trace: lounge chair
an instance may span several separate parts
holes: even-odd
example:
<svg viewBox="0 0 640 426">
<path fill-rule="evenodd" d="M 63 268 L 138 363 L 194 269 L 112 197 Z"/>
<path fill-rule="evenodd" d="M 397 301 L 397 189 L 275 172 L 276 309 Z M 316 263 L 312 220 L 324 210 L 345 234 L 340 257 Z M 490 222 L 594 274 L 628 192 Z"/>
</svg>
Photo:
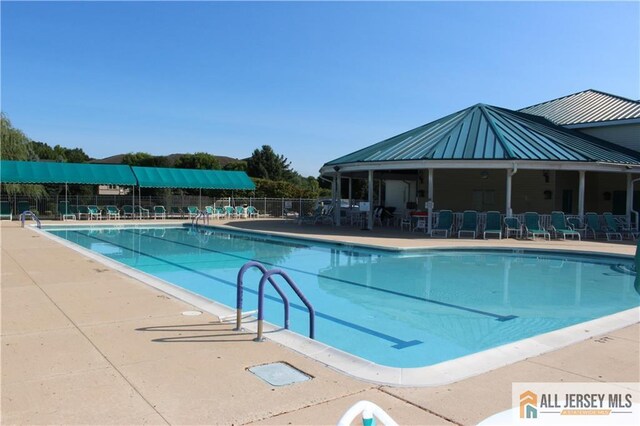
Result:
<svg viewBox="0 0 640 426">
<path fill-rule="evenodd" d="M 470 234 L 473 236 L 470 238 L 475 239 L 476 237 L 477 229 L 478 225 L 477 216 L 477 212 L 473 210 L 467 210 L 463 212 L 463 216 L 462 225 L 458 232 L 458 238 L 461 238 L 462 234 Z"/>
<path fill-rule="evenodd" d="M 257 209 L 253 206 L 248 206 L 246 210 L 247 213 L 250 218 L 253 217 L 259 218 L 259 213 Z"/>
<path fill-rule="evenodd" d="M 205 206 L 204 213 L 211 218 L 219 219 L 223 217 L 224 217 L 224 212 L 217 209 L 212 206 Z"/>
<path fill-rule="evenodd" d="M 60 219 L 64 220 L 71 219 L 76 219 L 76 215 L 72 212 L 71 206 L 69 205 L 68 201 L 59 201 L 58 204 L 58 213 L 60 217 Z"/>
<path fill-rule="evenodd" d="M 617 235 L 621 241 L 625 235 L 631 239 L 637 239 L 637 233 L 625 228 L 618 222 L 616 220 L 610 212 L 602 213 L 605 221 L 606 227 L 608 231 L 606 232 L 607 240 L 611 240 L 611 236 Z"/>
<path fill-rule="evenodd" d="M 173 218 L 174 217 L 184 218 L 185 213 L 182 207 L 172 206 L 170 209 L 170 214 Z"/>
<path fill-rule="evenodd" d="M 333 206 L 329 207 L 325 212 L 323 206 L 318 206 L 314 211 L 312 215 L 305 216 L 301 216 L 297 219 L 298 224 L 311 223 L 313 224 L 329 222 L 333 225 Z"/>
<path fill-rule="evenodd" d="M 153 215 L 154 219 L 158 219 L 158 218 L 162 219 L 166 219 L 167 215 L 167 213 L 165 207 L 161 205 L 155 205 L 157 206 L 153 206 Z"/>
<path fill-rule="evenodd" d="M 116 206 L 112 205 L 108 205 L 104 207 L 104 211 L 107 218 L 108 219 L 120 219 L 120 211 Z"/>
<path fill-rule="evenodd" d="M 88 205 L 87 207 L 89 214 L 89 218 L 90 220 L 94 219 L 98 219 L 98 220 L 102 219 L 102 215 L 100 209 L 95 205 Z"/>
<path fill-rule="evenodd" d="M 587 231 L 586 230 L 587 236 L 589 231 L 593 233 L 592 234 L 594 239 L 598 239 L 598 235 L 606 235 L 608 231 L 608 228 L 603 226 L 600 222 L 599 217 L 597 213 L 591 212 L 587 212 L 585 216 Z M 610 236 L 607 236 L 608 241 L 610 238 Z"/>
<path fill-rule="evenodd" d="M 228 218 L 235 217 L 235 209 L 231 206 L 225 206 L 224 208 L 225 216 Z"/>
<path fill-rule="evenodd" d="M 143 218 L 150 218 L 150 210 L 139 205 L 135 205 L 137 206 L 134 206 L 134 210 L 135 216 L 136 216 L 142 219 Z"/>
<path fill-rule="evenodd" d="M 11 205 L 9 201 L 0 201 L 0 219 L 5 219 L 12 220 L 12 212 Z"/>
<path fill-rule="evenodd" d="M 551 240 L 551 236 L 549 232 L 541 228 L 539 214 L 535 212 L 525 212 L 525 229 L 527 233 L 527 237 L 534 239 L 538 236 L 543 236 L 544 240 L 545 239 Z"/>
<path fill-rule="evenodd" d="M 571 228 L 567 223 L 564 212 L 558 211 L 554 211 L 551 213 L 552 229 L 556 238 L 558 238 L 558 235 L 562 235 L 563 239 L 566 239 L 567 236 L 571 236 L 573 238 L 577 237 L 581 241 L 581 236 L 579 232 Z"/>
<path fill-rule="evenodd" d="M 135 217 L 135 213 L 134 208 L 132 205 L 123 205 L 122 208 L 122 214 L 123 218 L 133 218 Z"/>
<path fill-rule="evenodd" d="M 512 233 L 515 234 L 516 238 L 522 238 L 522 226 L 518 218 L 514 217 L 504 217 L 505 231 L 505 238 L 509 238 Z"/>
<path fill-rule="evenodd" d="M 487 240 L 487 234 L 497 234 L 500 240 L 502 237 L 501 214 L 497 211 L 488 211 L 486 214 L 486 220 L 483 234 L 483 238 Z"/>
<path fill-rule="evenodd" d="M 567 217 L 566 219 L 567 223 L 571 228 L 579 233 L 580 233 L 581 237 L 587 236 L 586 235 L 587 228 L 586 225 L 579 217 L 574 216 L 572 217 Z"/>
<path fill-rule="evenodd" d="M 449 234 L 450 234 L 453 223 L 453 214 L 451 210 L 441 210 L 438 215 L 437 225 L 431 230 L 430 236 L 432 237 L 436 234 L 440 234 L 443 233 L 445 238 L 448 238 Z"/>
<path fill-rule="evenodd" d="M 236 206 L 235 209 L 235 216 L 239 218 L 246 218 L 247 216 L 246 212 L 244 207 L 240 206 Z"/>
<path fill-rule="evenodd" d="M 193 218 L 197 217 L 200 211 L 197 206 L 187 206 L 187 212 L 188 218 Z"/>
<path fill-rule="evenodd" d="M 87 206 L 85 205 L 80 205 L 79 207 L 78 205 L 77 211 L 78 219 L 82 220 L 83 216 L 84 217 L 88 220 L 90 218 L 90 214 Z"/>
</svg>

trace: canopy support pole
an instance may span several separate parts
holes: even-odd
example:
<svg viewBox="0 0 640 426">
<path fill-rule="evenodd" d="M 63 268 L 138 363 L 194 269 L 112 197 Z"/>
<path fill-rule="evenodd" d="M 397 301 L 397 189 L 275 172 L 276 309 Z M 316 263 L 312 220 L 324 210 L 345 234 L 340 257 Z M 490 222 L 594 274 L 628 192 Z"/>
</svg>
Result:
<svg viewBox="0 0 640 426">
<path fill-rule="evenodd" d="M 506 186 L 506 202 L 505 211 L 506 217 L 513 217 L 512 202 L 512 178 L 517 172 L 517 164 L 514 163 L 512 170 L 507 169 Z"/>
<path fill-rule="evenodd" d="M 373 227 L 373 194 L 374 190 L 373 185 L 373 171 L 371 168 L 368 172 L 368 197 L 369 209 L 367 213 L 367 229 L 372 231 Z"/>
<path fill-rule="evenodd" d="M 584 218 L 584 214 L 585 188 L 585 171 L 580 169 L 579 174 L 579 179 L 578 202 L 578 214 L 581 220 Z"/>
<path fill-rule="evenodd" d="M 341 226 L 341 202 L 342 190 L 341 183 L 342 179 L 341 175 L 339 171 L 336 171 L 336 200 L 337 198 L 336 206 L 334 210 L 334 221 L 336 226 Z"/>
<path fill-rule="evenodd" d="M 134 214 L 135 217 L 135 186 L 132 186 L 132 206 Z"/>
<path fill-rule="evenodd" d="M 434 206 L 433 197 L 433 188 L 434 168 L 429 168 L 428 171 L 428 176 L 427 201 L 428 199 L 427 206 L 428 213 L 427 222 L 427 230 L 430 236 L 431 235 L 433 220 L 433 210 Z"/>
<path fill-rule="evenodd" d="M 199 210 L 202 210 L 201 194 L 201 188 L 199 188 L 199 207 L 198 205 Z"/>
</svg>

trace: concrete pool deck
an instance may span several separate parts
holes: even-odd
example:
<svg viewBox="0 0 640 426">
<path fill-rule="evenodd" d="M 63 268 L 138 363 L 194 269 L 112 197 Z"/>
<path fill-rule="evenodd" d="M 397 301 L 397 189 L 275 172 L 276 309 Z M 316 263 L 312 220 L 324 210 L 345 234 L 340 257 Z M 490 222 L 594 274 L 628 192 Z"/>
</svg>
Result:
<svg viewBox="0 0 640 426">
<path fill-rule="evenodd" d="M 19 229 L 19 223 L 1 222 L 2 394 L 1 420 L 2 424 L 334 424 L 348 407 L 362 398 L 376 402 L 401 424 L 473 424 L 511 406 L 511 382 L 640 382 L 640 325 L 634 325 L 445 386 L 415 388 L 383 386 L 356 380 L 273 342 L 253 343 L 253 334 L 233 332 L 232 326 L 207 313 L 192 318 L 181 313 L 195 308 L 27 229 Z M 396 247 L 473 246 L 573 249 L 631 255 L 636 251 L 632 244 L 592 242 L 533 241 L 431 240 L 420 234 L 387 229 L 361 231 L 353 228 L 303 225 L 263 219 L 230 221 L 229 226 L 349 242 Z M 245 370 L 250 367 L 281 360 L 314 377 L 311 381 L 275 388 Z"/>
</svg>

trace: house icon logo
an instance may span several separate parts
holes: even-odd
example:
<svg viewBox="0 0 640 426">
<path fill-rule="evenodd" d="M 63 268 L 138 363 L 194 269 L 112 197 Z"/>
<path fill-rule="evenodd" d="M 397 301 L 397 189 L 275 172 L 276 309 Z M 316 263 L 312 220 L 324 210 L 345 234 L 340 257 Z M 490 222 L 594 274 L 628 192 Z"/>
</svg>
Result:
<svg viewBox="0 0 640 426">
<path fill-rule="evenodd" d="M 520 395 L 520 418 L 522 419 L 537 418 L 537 405 L 538 397 L 536 393 L 527 390 Z"/>
</svg>

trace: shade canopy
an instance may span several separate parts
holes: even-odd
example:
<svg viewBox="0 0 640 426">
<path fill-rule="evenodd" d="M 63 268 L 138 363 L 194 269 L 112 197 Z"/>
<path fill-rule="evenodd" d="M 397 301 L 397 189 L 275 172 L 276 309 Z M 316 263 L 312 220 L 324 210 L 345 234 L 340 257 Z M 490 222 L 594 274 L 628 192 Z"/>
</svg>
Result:
<svg viewBox="0 0 640 426">
<path fill-rule="evenodd" d="M 4 183 L 37 184 L 108 184 L 128 186 L 136 185 L 136 179 L 129 165 L 117 165 L 72 163 L 14 161 L 4 160 L 0 164 L 0 180 Z"/>
<path fill-rule="evenodd" d="M 248 190 L 254 190 L 256 186 L 245 172 L 239 171 L 206 170 L 192 169 L 168 168 L 142 167 L 134 166 L 132 169 L 136 176 L 140 187 L 161 188 L 190 188 L 213 189 Z"/>
</svg>

